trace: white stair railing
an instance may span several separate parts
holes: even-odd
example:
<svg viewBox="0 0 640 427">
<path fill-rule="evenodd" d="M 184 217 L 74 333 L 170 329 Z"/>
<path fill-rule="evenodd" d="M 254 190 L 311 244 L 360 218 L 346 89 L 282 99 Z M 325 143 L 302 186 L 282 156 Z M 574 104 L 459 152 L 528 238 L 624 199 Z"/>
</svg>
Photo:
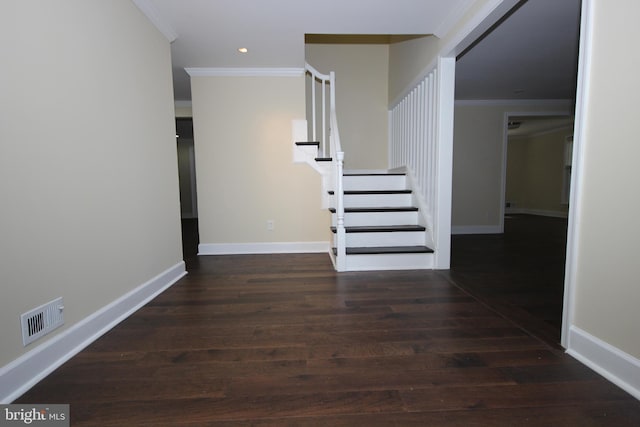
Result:
<svg viewBox="0 0 640 427">
<path fill-rule="evenodd" d="M 450 264 L 451 208 L 452 180 L 453 134 L 455 71 L 455 58 L 440 57 L 436 66 L 391 109 L 390 120 L 390 168 L 406 167 L 420 189 L 417 202 L 425 213 L 425 226 L 431 231 L 435 259 L 434 267 L 438 269 L 448 269 Z"/>
<path fill-rule="evenodd" d="M 428 229 L 433 229 L 436 203 L 435 197 L 437 182 L 437 116 L 437 70 L 433 70 L 392 109 L 390 117 L 391 137 L 390 164 L 391 168 L 406 167 L 415 180 L 422 199 L 426 206 L 425 215 Z"/>
<path fill-rule="evenodd" d="M 335 73 L 323 74 L 307 63 L 305 67 L 306 72 L 310 77 L 310 84 L 308 88 L 311 96 L 311 131 L 309 136 L 315 141 L 319 141 L 319 157 L 330 158 L 333 164 L 332 172 L 334 176 L 334 195 L 336 214 L 336 240 L 335 266 L 338 271 L 346 271 L 346 236 L 344 224 L 344 200 L 343 177 L 344 155 L 341 145 L 338 128 L 335 98 Z M 329 110 L 327 113 L 327 88 L 329 101 Z M 316 99 L 319 85 L 320 99 Z M 330 137 L 327 145 L 327 133 Z M 320 125 L 320 132 L 317 131 Z M 320 133 L 320 139 L 317 138 Z"/>
</svg>

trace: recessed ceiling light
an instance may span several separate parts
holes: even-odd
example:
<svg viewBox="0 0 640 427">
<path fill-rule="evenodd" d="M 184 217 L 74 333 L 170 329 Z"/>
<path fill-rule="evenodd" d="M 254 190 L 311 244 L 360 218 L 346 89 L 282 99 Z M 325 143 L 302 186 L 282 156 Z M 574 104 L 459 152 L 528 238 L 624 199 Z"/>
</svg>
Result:
<svg viewBox="0 0 640 427">
<path fill-rule="evenodd" d="M 247 53 L 248 51 L 248 49 L 244 47 L 240 47 L 242 48 L 238 48 L 238 51 L 241 53 Z"/>
</svg>

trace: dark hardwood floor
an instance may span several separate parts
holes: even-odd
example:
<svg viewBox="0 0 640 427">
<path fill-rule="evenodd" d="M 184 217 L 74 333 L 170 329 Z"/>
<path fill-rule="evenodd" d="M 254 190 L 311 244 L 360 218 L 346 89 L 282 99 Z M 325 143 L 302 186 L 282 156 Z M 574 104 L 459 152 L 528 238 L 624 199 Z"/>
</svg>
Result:
<svg viewBox="0 0 640 427">
<path fill-rule="evenodd" d="M 191 273 L 51 374 L 16 402 L 70 403 L 72 426 L 248 426 L 637 426 L 640 419 L 640 402 L 565 354 L 532 335 L 451 282 L 454 273 L 430 271 L 335 273 L 326 254 L 315 254 L 196 257 L 193 251 L 184 253 Z"/>
<path fill-rule="evenodd" d="M 482 235 L 453 235 L 452 240 L 452 251 L 450 277 L 454 282 L 476 297 L 532 334 L 559 348 L 562 320 L 567 224 L 567 219 L 527 215 L 511 215 L 506 217 L 504 234 Z"/>
</svg>

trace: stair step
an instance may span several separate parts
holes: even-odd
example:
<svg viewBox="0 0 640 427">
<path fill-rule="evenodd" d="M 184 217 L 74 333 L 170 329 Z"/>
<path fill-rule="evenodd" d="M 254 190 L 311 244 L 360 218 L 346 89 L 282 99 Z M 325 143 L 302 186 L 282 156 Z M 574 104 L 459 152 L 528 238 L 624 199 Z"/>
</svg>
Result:
<svg viewBox="0 0 640 427">
<path fill-rule="evenodd" d="M 379 212 L 417 212 L 419 208 L 410 206 L 404 207 L 353 207 L 345 208 L 345 213 L 356 213 Z M 336 209 L 332 207 L 328 209 L 332 213 L 336 213 Z"/>
<path fill-rule="evenodd" d="M 295 142 L 295 145 L 300 146 L 315 146 L 319 147 L 320 143 L 319 141 L 302 141 L 298 142 Z"/>
<path fill-rule="evenodd" d="M 365 233 L 388 232 L 412 232 L 414 231 L 419 232 L 426 231 L 425 227 L 417 225 L 392 225 L 388 226 L 357 226 L 345 227 L 345 233 Z M 331 227 L 331 231 L 336 234 L 336 227 Z"/>
<path fill-rule="evenodd" d="M 317 157 L 316 156 L 315 161 L 325 162 L 329 162 L 333 160 L 332 159 L 331 157 Z"/>
<path fill-rule="evenodd" d="M 406 172 L 365 172 L 361 173 L 355 172 L 346 172 L 342 175 L 345 176 L 406 176 Z"/>
<path fill-rule="evenodd" d="M 395 194 L 411 194 L 413 190 L 407 189 L 402 190 L 351 190 L 342 192 L 346 195 L 374 195 Z M 333 195 L 336 193 L 332 190 L 328 191 L 328 195 Z"/>
<path fill-rule="evenodd" d="M 347 255 L 361 255 L 406 254 L 410 253 L 414 254 L 419 253 L 433 253 L 434 251 L 430 248 L 426 246 L 394 246 L 392 247 L 347 247 L 346 250 Z M 337 249 L 333 248 L 334 255 L 337 255 Z"/>
<path fill-rule="evenodd" d="M 407 189 L 407 181 L 406 174 L 402 173 L 393 174 L 372 172 L 370 173 L 345 173 L 343 176 L 343 190 L 348 191 L 399 191 Z"/>
</svg>

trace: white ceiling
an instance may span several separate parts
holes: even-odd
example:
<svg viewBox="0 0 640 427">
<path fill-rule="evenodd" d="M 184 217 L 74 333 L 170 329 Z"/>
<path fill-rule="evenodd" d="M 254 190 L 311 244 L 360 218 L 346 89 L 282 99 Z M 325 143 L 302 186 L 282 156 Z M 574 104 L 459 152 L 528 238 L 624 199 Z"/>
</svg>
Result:
<svg viewBox="0 0 640 427">
<path fill-rule="evenodd" d="M 304 62 L 304 34 L 382 34 L 399 35 L 432 34 L 441 37 L 475 0 L 174 0 L 133 0 L 173 41 L 172 54 L 175 100 L 191 99 L 189 78 L 184 69 L 194 67 L 302 67 Z M 569 98 L 574 84 L 579 0 L 530 0 L 458 61 L 456 98 L 461 99 L 519 98 Z M 236 50 L 241 47 L 249 48 L 249 53 L 241 54 Z M 514 90 L 524 90 L 523 94 L 514 94 Z"/>
<path fill-rule="evenodd" d="M 172 45 L 172 57 L 176 100 L 190 99 L 189 79 L 183 68 L 199 67 L 304 67 L 304 34 L 431 34 L 442 35 L 475 0 L 133 0 L 148 15 L 155 15 L 161 26 L 177 36 Z M 237 53 L 240 47 L 248 47 L 249 53 L 244 55 Z"/>
</svg>

